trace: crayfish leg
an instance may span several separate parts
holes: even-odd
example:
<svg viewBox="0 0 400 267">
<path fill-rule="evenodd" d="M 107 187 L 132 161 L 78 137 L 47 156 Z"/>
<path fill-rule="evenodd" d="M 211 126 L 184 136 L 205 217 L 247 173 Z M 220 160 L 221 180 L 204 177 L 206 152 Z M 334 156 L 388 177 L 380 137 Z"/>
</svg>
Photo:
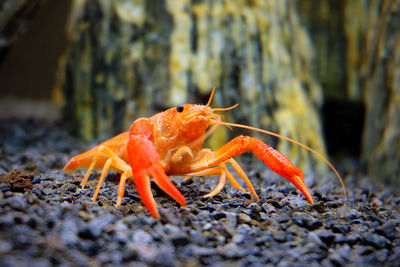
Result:
<svg viewBox="0 0 400 267">
<path fill-rule="evenodd" d="M 222 190 L 225 184 L 226 180 L 226 172 L 223 170 L 222 170 L 219 181 L 216 187 L 209 193 L 203 196 L 204 197 L 206 198 L 215 196 L 217 194 Z"/>
<path fill-rule="evenodd" d="M 132 172 L 130 168 L 121 174 L 120 180 L 118 188 L 118 195 L 117 199 L 116 206 L 117 207 L 121 205 L 123 196 L 125 191 L 125 187 L 126 181 L 128 178 L 132 177 Z"/>
<path fill-rule="evenodd" d="M 220 178 L 218 183 L 216 187 L 209 193 L 203 196 L 204 197 L 210 197 L 214 196 L 219 193 L 222 189 L 226 182 L 226 178 L 229 178 L 228 179 L 234 188 L 243 191 L 245 191 L 239 184 L 233 176 L 229 171 L 226 166 L 225 163 L 221 163 L 219 167 L 209 168 L 202 171 L 186 174 L 188 175 L 184 178 L 184 182 L 185 181 L 189 179 L 193 176 L 197 176 L 216 175 L 220 175 Z"/>
<path fill-rule="evenodd" d="M 101 144 L 97 149 L 93 158 L 93 160 L 84 178 L 81 183 L 83 189 L 93 168 L 96 164 L 97 159 L 101 156 L 108 158 L 105 163 L 103 167 L 102 171 L 97 187 L 92 199 L 94 201 L 96 201 L 101 187 L 110 168 L 114 168 L 121 172 L 122 172 L 121 181 L 123 177 L 125 182 L 127 178 L 132 177 L 131 167 L 123 160 L 119 157 L 109 148 Z M 121 184 L 123 189 L 125 184 L 120 182 L 119 188 L 119 192 L 121 192 Z M 122 190 L 122 196 L 118 195 L 118 197 L 122 199 L 123 194 L 124 190 Z M 118 204 L 118 199 L 117 202 Z"/>
<path fill-rule="evenodd" d="M 244 191 L 246 190 L 242 187 L 240 185 L 230 172 L 224 163 L 220 165 L 224 168 L 225 173 L 226 171 L 227 177 L 229 181 L 235 189 L 242 190 L 240 191 Z"/>
<path fill-rule="evenodd" d="M 92 201 L 95 202 L 99 193 L 101 187 L 104 181 L 110 167 L 113 159 L 111 158 L 107 160 L 102 170 L 102 171 L 97 187 L 93 196 Z"/>
<path fill-rule="evenodd" d="M 237 161 L 232 158 L 228 160 L 234 168 L 238 174 L 243 180 L 248 188 L 250 192 L 250 195 L 251 201 L 254 201 L 254 195 L 256 198 L 258 202 L 259 200 L 259 199 L 258 195 L 255 190 L 250 180 L 247 176 L 244 171 L 237 162 Z"/>
<path fill-rule="evenodd" d="M 95 166 L 99 157 L 102 153 L 101 153 L 99 148 L 96 152 L 90 165 L 81 183 L 81 188 L 83 189 L 85 186 L 88 180 L 91 173 L 92 173 L 93 169 Z"/>
</svg>

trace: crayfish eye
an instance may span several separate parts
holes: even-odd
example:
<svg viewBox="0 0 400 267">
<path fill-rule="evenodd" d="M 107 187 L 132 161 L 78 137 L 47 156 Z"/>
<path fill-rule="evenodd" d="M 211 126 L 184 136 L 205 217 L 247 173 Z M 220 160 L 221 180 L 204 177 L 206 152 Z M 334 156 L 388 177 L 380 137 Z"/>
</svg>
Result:
<svg viewBox="0 0 400 267">
<path fill-rule="evenodd" d="M 176 107 L 176 111 L 180 113 L 181 112 L 183 112 L 184 108 L 184 106 L 183 105 L 179 105 Z"/>
</svg>

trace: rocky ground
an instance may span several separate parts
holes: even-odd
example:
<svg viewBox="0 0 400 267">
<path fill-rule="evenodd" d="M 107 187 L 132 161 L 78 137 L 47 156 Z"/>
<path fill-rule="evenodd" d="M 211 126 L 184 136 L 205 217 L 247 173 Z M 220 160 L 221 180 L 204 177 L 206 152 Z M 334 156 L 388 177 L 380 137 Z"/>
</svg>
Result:
<svg viewBox="0 0 400 267">
<path fill-rule="evenodd" d="M 374 185 L 366 178 L 359 175 L 346 175 L 345 180 L 349 193 L 347 203 L 343 206 L 343 194 L 334 176 L 324 177 L 312 176 L 306 180 L 317 203 L 312 207 L 290 183 L 266 170 L 260 172 L 248 171 L 261 200 L 253 204 L 249 200 L 250 194 L 236 191 L 229 185 L 218 195 L 211 199 L 201 198 L 215 185 L 217 178 L 198 178 L 184 183 L 180 177 L 174 180 L 188 202 L 187 207 L 181 207 L 152 184 L 161 215 L 160 221 L 152 218 L 143 206 L 134 187 L 127 186 L 122 208 L 115 208 L 117 175 L 109 175 L 96 203 L 90 202 L 97 176 L 93 176 L 91 181 L 85 189 L 78 187 L 84 172 L 64 174 L 62 169 L 69 157 L 91 146 L 74 140 L 57 124 L 28 120 L 1 119 L 0 127 L 0 266 L 109 266 L 122 265 L 193 266 L 204 265 L 227 266 L 263 266 L 267 265 L 292 266 L 322 265 L 326 266 L 383 264 L 387 266 L 400 266 L 400 196 L 392 189 Z"/>
</svg>

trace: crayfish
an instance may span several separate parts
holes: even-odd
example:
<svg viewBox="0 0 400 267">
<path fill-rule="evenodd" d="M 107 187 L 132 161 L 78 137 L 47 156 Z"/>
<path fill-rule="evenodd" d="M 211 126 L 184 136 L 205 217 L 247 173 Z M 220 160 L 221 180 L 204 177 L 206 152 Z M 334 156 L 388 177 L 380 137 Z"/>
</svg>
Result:
<svg viewBox="0 0 400 267">
<path fill-rule="evenodd" d="M 271 170 L 287 179 L 301 191 L 310 204 L 314 203 L 312 196 L 305 184 L 303 171 L 298 168 L 283 154 L 258 139 L 248 136 L 239 136 L 233 139 L 219 149 L 215 151 L 202 147 L 205 140 L 219 125 L 225 125 L 229 127 L 239 127 L 258 131 L 283 138 L 306 148 L 320 157 L 333 169 L 343 185 L 342 181 L 336 170 L 324 157 L 305 145 L 293 140 L 268 131 L 244 125 L 221 121 L 221 115 L 214 112 L 225 111 L 235 108 L 237 104 L 228 108 L 211 108 L 210 105 L 215 91 L 215 87 L 206 105 L 185 104 L 174 107 L 148 118 L 140 118 L 134 121 L 130 128 L 129 132 L 124 132 L 79 155 L 72 158 L 64 167 L 64 171 L 72 171 L 78 168 L 88 168 L 81 184 L 84 189 L 93 168 L 102 168 L 101 175 L 92 200 L 96 201 L 101 187 L 110 168 L 114 169 L 121 173 L 118 190 L 116 206 L 121 204 L 127 180 L 132 178 L 142 201 L 152 216 L 160 218 L 150 185 L 151 177 L 159 187 L 181 205 L 185 207 L 186 201 L 182 194 L 170 180 L 167 176 L 187 176 L 185 177 L 208 175 L 220 175 L 218 185 L 205 197 L 211 197 L 221 192 L 227 178 L 234 188 L 244 190 L 229 171 L 226 164 L 231 164 L 236 172 L 244 181 L 250 192 L 251 200 L 260 199 L 246 174 L 233 157 L 246 152 L 252 151 L 256 157 L 267 165 Z"/>
</svg>

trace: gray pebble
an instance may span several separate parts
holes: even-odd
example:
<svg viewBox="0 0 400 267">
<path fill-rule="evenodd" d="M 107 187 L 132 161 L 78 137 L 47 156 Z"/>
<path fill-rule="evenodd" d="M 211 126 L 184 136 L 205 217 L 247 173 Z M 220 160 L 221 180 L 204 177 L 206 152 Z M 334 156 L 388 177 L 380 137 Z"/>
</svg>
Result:
<svg viewBox="0 0 400 267">
<path fill-rule="evenodd" d="M 151 235 L 148 233 L 140 229 L 138 230 L 136 230 L 132 235 L 132 241 L 139 244 L 148 244 L 152 243 L 153 239 Z"/>
<path fill-rule="evenodd" d="M 186 233 L 182 232 L 178 233 L 175 233 L 173 234 L 169 237 L 172 243 L 175 247 L 181 247 L 185 246 L 190 243 L 190 239 L 188 237 Z"/>
<path fill-rule="evenodd" d="M 93 239 L 99 238 L 102 233 L 103 229 L 109 225 L 110 223 L 114 221 L 114 216 L 110 215 L 104 215 L 106 216 L 101 216 L 97 218 L 92 220 L 84 227 L 79 231 L 79 235 L 84 238 L 95 238 Z"/>
<path fill-rule="evenodd" d="M 249 225 L 247 224 L 240 224 L 237 228 L 237 232 L 240 234 L 247 234 L 250 230 L 251 229 Z"/>
<path fill-rule="evenodd" d="M 293 223 L 294 223 L 309 230 L 314 230 L 322 226 L 322 222 L 319 219 L 312 216 L 307 213 L 300 213 L 298 212 L 294 214 Z"/>
<path fill-rule="evenodd" d="M 388 246 L 389 246 L 390 242 L 388 239 L 383 236 L 377 234 L 370 231 L 366 233 L 362 236 L 365 242 L 368 244 L 372 245 L 377 248 L 384 248 Z"/>
<path fill-rule="evenodd" d="M 250 223 L 251 219 L 252 218 L 248 215 L 243 213 L 239 213 L 237 216 L 238 223 Z"/>
<path fill-rule="evenodd" d="M 230 243 L 222 247 L 219 247 L 219 253 L 221 253 L 223 257 L 227 258 L 228 259 L 237 259 L 242 258 L 245 254 L 245 250 L 243 247 L 239 247 L 236 243 Z"/>
<path fill-rule="evenodd" d="M 276 208 L 275 210 L 275 207 L 266 202 L 267 203 L 263 203 L 262 206 L 263 210 L 267 213 L 269 214 L 270 213 L 275 212 Z"/>
</svg>

